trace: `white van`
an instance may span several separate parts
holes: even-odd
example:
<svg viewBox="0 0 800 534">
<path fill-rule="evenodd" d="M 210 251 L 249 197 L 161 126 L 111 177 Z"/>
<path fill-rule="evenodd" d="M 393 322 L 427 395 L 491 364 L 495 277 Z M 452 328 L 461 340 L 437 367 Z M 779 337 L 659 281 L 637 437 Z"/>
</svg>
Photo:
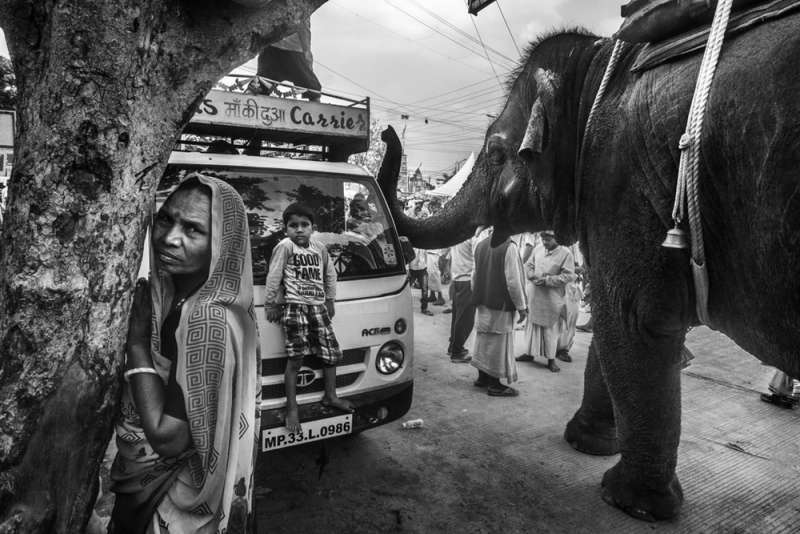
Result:
<svg viewBox="0 0 800 534">
<path fill-rule="evenodd" d="M 341 162 L 197 152 L 174 151 L 160 183 L 157 198 L 161 201 L 188 174 L 197 172 L 225 180 L 239 192 L 247 209 L 253 262 L 254 292 L 261 346 L 261 381 L 262 385 L 260 450 L 266 452 L 293 445 L 357 432 L 395 420 L 408 412 L 413 397 L 413 325 L 412 302 L 401 242 L 383 196 L 374 179 L 360 167 Z M 303 432 L 291 435 L 284 427 L 285 407 L 284 374 L 286 359 L 281 325 L 266 321 L 264 306 L 264 285 L 273 248 L 284 237 L 282 213 L 286 206 L 297 201 L 304 203 L 315 211 L 315 238 L 326 245 L 338 275 L 334 330 L 343 352 L 343 358 L 337 366 L 337 395 L 352 402 L 356 409 L 352 415 L 321 405 L 323 382 L 321 364 L 314 358 L 307 358 L 297 377 L 297 396 Z M 372 233 L 360 233 L 350 223 L 349 205 L 354 198 L 365 199 L 370 212 Z M 290 101 L 294 109 L 305 103 Z"/>
</svg>

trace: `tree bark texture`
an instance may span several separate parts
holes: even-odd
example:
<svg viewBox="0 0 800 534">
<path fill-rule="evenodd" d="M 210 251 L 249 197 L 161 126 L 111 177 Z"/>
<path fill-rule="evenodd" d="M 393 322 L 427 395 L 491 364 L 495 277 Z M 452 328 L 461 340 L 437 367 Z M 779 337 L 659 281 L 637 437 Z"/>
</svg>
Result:
<svg viewBox="0 0 800 534">
<path fill-rule="evenodd" d="M 283 36 L 326 0 L 274 0 L 265 7 L 252 7 L 233 1 L 139 0 L 0 0 L 0 18 L 14 63 L 18 87 L 18 137 L 0 253 L 0 532 L 83 532 L 96 496 L 100 460 L 110 437 L 118 396 L 129 308 L 154 191 L 176 138 L 211 85 L 234 67 L 255 56 L 259 49 Z"/>
</svg>

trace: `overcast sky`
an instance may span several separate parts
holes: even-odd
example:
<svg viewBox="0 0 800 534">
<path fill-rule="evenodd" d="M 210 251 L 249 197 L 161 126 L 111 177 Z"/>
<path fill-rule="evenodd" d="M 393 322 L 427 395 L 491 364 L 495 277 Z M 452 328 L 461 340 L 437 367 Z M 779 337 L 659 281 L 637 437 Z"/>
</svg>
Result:
<svg viewBox="0 0 800 534">
<path fill-rule="evenodd" d="M 486 8 L 475 18 L 467 14 L 466 0 L 330 0 L 312 16 L 312 48 L 316 71 L 324 90 L 371 98 L 373 117 L 402 131 L 401 114 L 407 114 L 405 141 L 409 169 L 413 171 L 420 163 L 425 176 L 452 170 L 455 162 L 480 149 L 485 131 L 491 120 L 487 115 L 496 114 L 505 98 L 502 84 L 521 56 L 514 43 L 521 49 L 539 34 L 558 28 L 581 26 L 607 37 L 619 28 L 620 0 L 502 0 Z M 480 44 L 481 38 L 489 51 L 490 62 Z"/>
<path fill-rule="evenodd" d="M 480 149 L 491 115 L 497 113 L 503 101 L 502 83 L 520 58 L 518 50 L 541 33 L 558 28 L 581 26 L 606 37 L 619 28 L 621 0 L 502 0 L 484 9 L 476 18 L 467 15 L 466 0 L 330 0 L 312 16 L 312 46 L 316 72 L 325 91 L 359 97 L 370 96 L 372 104 L 372 116 L 402 132 L 401 114 L 407 114 L 405 141 L 410 171 L 421 164 L 424 175 L 432 175 L 451 170 L 455 162 Z M 491 63 L 487 58 L 479 40 L 486 45 Z M 3 41 L 0 53 L 8 54 Z"/>
</svg>

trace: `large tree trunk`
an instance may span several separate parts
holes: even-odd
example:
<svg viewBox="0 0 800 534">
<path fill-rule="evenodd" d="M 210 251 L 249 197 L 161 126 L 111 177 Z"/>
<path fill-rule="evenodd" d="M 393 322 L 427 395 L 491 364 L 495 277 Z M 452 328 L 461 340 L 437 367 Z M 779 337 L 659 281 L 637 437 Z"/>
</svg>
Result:
<svg viewBox="0 0 800 534">
<path fill-rule="evenodd" d="M 274 0 L 266 8 L 219 1 L 116 0 L 0 1 L 0 15 L 15 67 L 19 92 L 17 149 L 0 249 L 0 518 L 0 532 L 82 532 L 96 495 L 99 464 L 109 438 L 118 396 L 132 286 L 139 265 L 145 227 L 156 186 L 173 143 L 199 100 L 224 73 L 254 56 L 261 47 L 278 39 L 326 0 Z"/>
</svg>

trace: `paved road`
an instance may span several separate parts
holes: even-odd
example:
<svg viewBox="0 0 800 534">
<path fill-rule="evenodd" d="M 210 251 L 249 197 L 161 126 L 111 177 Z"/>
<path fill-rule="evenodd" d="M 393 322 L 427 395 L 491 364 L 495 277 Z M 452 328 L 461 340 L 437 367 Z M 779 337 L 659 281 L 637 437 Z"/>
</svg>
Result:
<svg viewBox="0 0 800 534">
<path fill-rule="evenodd" d="M 687 344 L 698 357 L 683 375 L 683 429 L 678 470 L 687 500 L 678 520 L 654 525 L 638 522 L 604 504 L 598 495 L 601 475 L 617 459 L 585 456 L 571 449 L 561 438 L 564 425 L 579 405 L 590 334 L 577 334 L 572 364 L 561 364 L 562 372 L 554 375 L 541 365 L 519 365 L 518 399 L 492 398 L 471 385 L 476 372 L 470 365 L 451 364 L 444 354 L 450 319 L 434 306 L 434 318 L 415 314 L 417 370 L 415 400 L 408 418 L 423 418 L 426 426 L 416 430 L 402 430 L 398 422 L 359 435 L 277 452 L 261 460 L 257 476 L 259 533 L 355 533 L 406 532 L 410 533 L 671 532 L 777 533 L 798 531 L 800 520 L 800 411 L 788 411 L 759 402 L 758 393 L 765 386 L 769 370 L 722 335 L 703 328 L 692 330 Z"/>
</svg>

